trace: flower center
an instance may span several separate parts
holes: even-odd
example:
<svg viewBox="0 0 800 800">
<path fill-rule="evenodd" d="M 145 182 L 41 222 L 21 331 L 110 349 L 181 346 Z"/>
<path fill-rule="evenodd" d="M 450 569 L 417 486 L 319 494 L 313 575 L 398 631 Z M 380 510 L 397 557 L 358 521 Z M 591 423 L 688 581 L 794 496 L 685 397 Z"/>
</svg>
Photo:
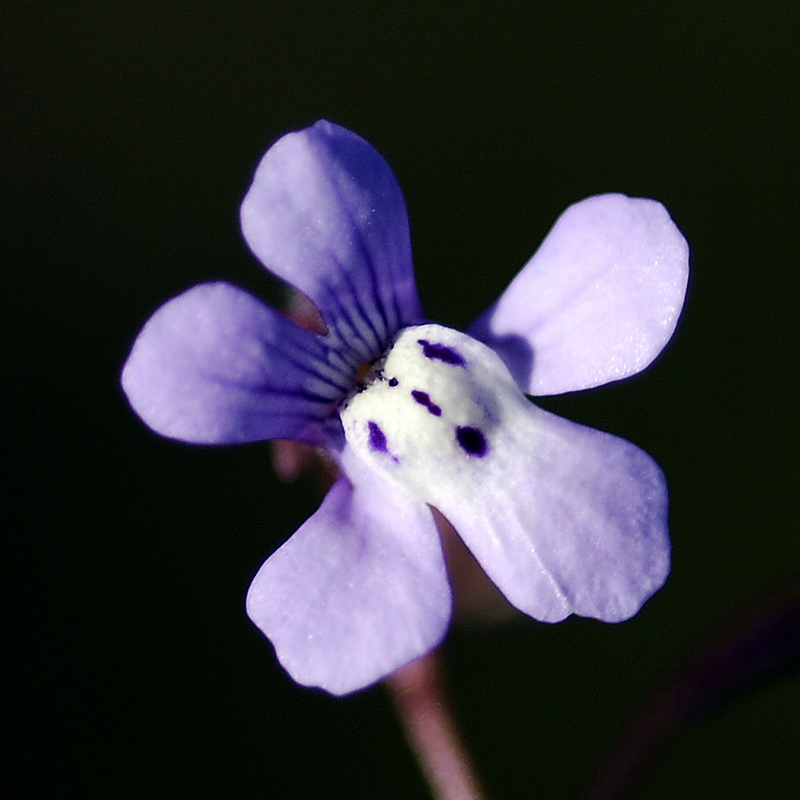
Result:
<svg viewBox="0 0 800 800">
<path fill-rule="evenodd" d="M 512 419 L 518 404 L 529 404 L 499 357 L 483 344 L 462 333 L 436 325 L 424 325 L 404 329 L 382 359 L 358 372 L 359 388 L 344 402 L 340 414 L 348 448 L 372 469 L 384 474 L 411 494 L 420 495 L 447 471 L 475 470 L 477 474 L 491 462 L 498 425 L 505 419 Z"/>
<path fill-rule="evenodd" d="M 357 385 L 361 386 L 367 383 L 374 366 L 374 362 L 365 362 L 356 369 L 355 380 Z"/>
</svg>

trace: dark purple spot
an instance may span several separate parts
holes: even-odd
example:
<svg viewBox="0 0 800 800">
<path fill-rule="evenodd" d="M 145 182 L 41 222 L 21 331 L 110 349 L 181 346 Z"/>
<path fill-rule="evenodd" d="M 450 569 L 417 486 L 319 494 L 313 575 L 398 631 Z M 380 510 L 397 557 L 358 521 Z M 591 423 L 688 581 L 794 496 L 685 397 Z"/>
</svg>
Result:
<svg viewBox="0 0 800 800">
<path fill-rule="evenodd" d="M 441 416 L 442 412 L 441 408 L 430 400 L 428 393 L 418 390 L 413 390 L 411 394 L 414 400 L 418 403 L 426 407 L 431 414 L 435 416 Z"/>
<path fill-rule="evenodd" d="M 466 362 L 459 352 L 448 346 L 438 343 L 432 343 L 426 340 L 418 340 L 418 342 L 423 348 L 423 353 L 426 358 L 433 360 L 439 360 L 447 364 L 464 367 Z"/>
<path fill-rule="evenodd" d="M 368 421 L 369 437 L 369 446 L 373 451 L 388 452 L 386 436 L 375 421 Z"/>
<path fill-rule="evenodd" d="M 458 426 L 456 429 L 456 438 L 460 446 L 467 454 L 479 457 L 483 457 L 486 453 L 488 448 L 487 442 L 484 436 L 480 430 L 476 428 L 467 426 Z"/>
<path fill-rule="evenodd" d="M 394 387 L 398 385 L 400 381 L 395 377 L 393 377 L 389 379 L 388 383 L 390 387 Z"/>
</svg>

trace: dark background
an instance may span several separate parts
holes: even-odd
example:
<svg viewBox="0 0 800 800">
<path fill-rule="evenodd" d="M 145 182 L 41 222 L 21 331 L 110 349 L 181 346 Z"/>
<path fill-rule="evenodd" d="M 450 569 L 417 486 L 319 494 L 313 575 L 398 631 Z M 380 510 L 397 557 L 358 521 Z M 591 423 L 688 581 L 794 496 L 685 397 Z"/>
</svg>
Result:
<svg viewBox="0 0 800 800">
<path fill-rule="evenodd" d="M 670 480 L 674 566 L 668 583 L 634 620 L 614 627 L 576 618 L 551 627 L 525 619 L 496 629 L 454 628 L 444 647 L 452 694 L 484 780 L 494 798 L 575 798 L 630 714 L 696 640 L 798 567 L 796 397 L 789 390 L 797 370 L 798 168 L 798 3 L 483 2 L 443 3 L 168 2 L 16 4 L 3 23 L 4 290 L 4 392 L 8 464 L 5 540 L 12 550 L 8 568 L 12 714 L 6 724 L 18 747 L 3 780 L 6 797 L 424 798 L 428 795 L 379 687 L 342 700 L 292 684 L 242 610 L 244 593 L 259 564 L 314 510 L 319 498 L 310 482 L 284 486 L 272 475 L 268 446 L 206 449 L 171 443 L 150 433 L 128 409 L 117 376 L 138 328 L 161 302 L 199 281 L 223 278 L 277 302 L 279 297 L 238 232 L 238 205 L 262 152 L 280 135 L 326 116 L 373 142 L 392 165 L 408 201 L 419 287 L 430 318 L 462 327 L 494 300 L 567 204 L 597 192 L 618 191 L 662 200 L 692 246 L 692 275 L 684 314 L 673 342 L 651 370 L 619 385 L 542 402 L 560 414 L 633 440 L 656 457 Z M 638 798 L 794 798 L 800 785 L 800 680 L 794 675 L 731 702 L 657 756 Z"/>
</svg>

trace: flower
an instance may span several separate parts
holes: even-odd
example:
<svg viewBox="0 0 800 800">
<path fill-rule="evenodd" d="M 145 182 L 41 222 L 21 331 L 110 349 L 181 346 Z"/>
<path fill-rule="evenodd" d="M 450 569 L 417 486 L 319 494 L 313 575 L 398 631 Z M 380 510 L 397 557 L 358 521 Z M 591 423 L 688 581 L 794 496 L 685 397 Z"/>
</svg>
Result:
<svg viewBox="0 0 800 800">
<path fill-rule="evenodd" d="M 163 305 L 144 326 L 123 369 L 122 384 L 133 408 L 156 433 L 188 442 L 218 444 L 289 438 L 328 449 L 341 473 L 317 511 L 262 566 L 248 591 L 247 613 L 272 642 L 284 667 L 299 682 L 342 694 L 367 686 L 439 644 L 450 620 L 451 594 L 432 508 L 444 515 L 509 602 L 537 620 L 556 622 L 573 613 L 612 622 L 630 618 L 663 583 L 669 570 L 666 485 L 660 469 L 646 453 L 622 439 L 572 423 L 536 407 L 525 394 L 544 395 L 589 388 L 632 375 L 650 364 L 670 338 L 683 304 L 688 272 L 688 246 L 663 207 L 655 201 L 613 194 L 591 197 L 566 209 L 538 250 L 494 305 L 465 334 L 427 321 L 419 303 L 413 273 L 407 216 L 402 193 L 387 163 L 367 142 L 346 129 L 324 121 L 282 138 L 266 152 L 241 207 L 242 231 L 260 262 L 314 302 L 327 329 L 323 335 L 300 327 L 249 294 L 224 282 L 198 285 Z"/>
</svg>

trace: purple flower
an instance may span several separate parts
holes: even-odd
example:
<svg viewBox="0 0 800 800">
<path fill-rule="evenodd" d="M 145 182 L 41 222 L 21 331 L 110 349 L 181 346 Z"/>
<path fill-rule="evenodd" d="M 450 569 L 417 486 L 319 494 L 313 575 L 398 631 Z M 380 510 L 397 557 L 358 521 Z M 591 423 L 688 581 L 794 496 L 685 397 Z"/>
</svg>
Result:
<svg viewBox="0 0 800 800">
<path fill-rule="evenodd" d="M 298 682 L 342 694 L 367 686 L 434 647 L 444 635 L 451 613 L 451 594 L 432 506 L 448 519 L 491 579 L 514 606 L 538 620 L 556 622 L 573 613 L 612 622 L 627 619 L 663 584 L 669 569 L 666 486 L 661 471 L 649 456 L 625 440 L 572 423 L 536 407 L 524 394 L 545 395 L 590 388 L 640 372 L 658 355 L 671 335 L 682 307 L 688 274 L 688 246 L 663 207 L 655 201 L 610 194 L 589 198 L 565 210 L 542 245 L 494 305 L 471 326 L 468 335 L 425 321 L 415 286 L 405 205 L 399 186 L 385 161 L 365 140 L 325 121 L 280 139 L 264 156 L 241 208 L 242 229 L 248 245 L 267 268 L 313 301 L 328 329 L 323 336 L 302 328 L 243 291 L 223 282 L 198 285 L 159 308 L 138 336 L 123 372 L 122 383 L 134 410 L 154 431 L 182 441 L 217 444 L 289 438 L 328 449 L 342 472 L 317 511 L 262 566 L 248 591 L 247 614 L 271 640 L 283 665 Z"/>
</svg>

